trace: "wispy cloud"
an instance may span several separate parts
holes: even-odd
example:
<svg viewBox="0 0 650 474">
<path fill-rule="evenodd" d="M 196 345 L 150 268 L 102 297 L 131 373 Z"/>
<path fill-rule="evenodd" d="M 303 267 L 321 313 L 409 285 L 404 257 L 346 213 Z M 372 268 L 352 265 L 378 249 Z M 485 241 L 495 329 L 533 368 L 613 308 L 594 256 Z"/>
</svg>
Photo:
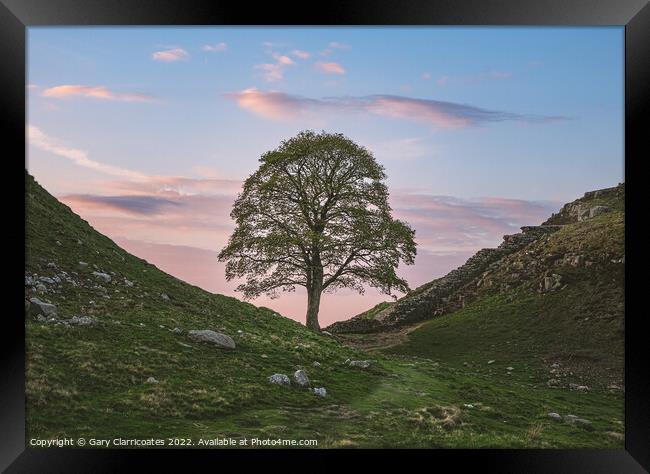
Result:
<svg viewBox="0 0 650 474">
<path fill-rule="evenodd" d="M 227 50 L 228 48 L 227 43 L 223 42 L 218 42 L 220 43 L 212 44 L 206 44 L 202 46 L 202 50 L 206 52 L 223 52 Z"/>
<path fill-rule="evenodd" d="M 300 50 L 293 50 L 291 54 L 300 59 L 305 60 L 310 58 L 311 56 L 312 55 L 308 52 Z"/>
<path fill-rule="evenodd" d="M 266 63 L 262 64 L 255 65 L 255 69 L 262 71 L 262 75 L 265 81 L 270 82 L 276 82 L 282 80 L 284 76 L 282 67 L 280 64 L 272 63 Z"/>
<path fill-rule="evenodd" d="M 61 198 L 65 203 L 73 204 L 77 207 L 96 208 L 107 208 L 114 209 L 134 214 L 147 215 L 161 214 L 166 207 L 176 207 L 182 205 L 179 202 L 155 196 L 141 196 L 135 195 L 113 196 L 102 196 L 85 194 L 83 195 L 68 195 Z"/>
<path fill-rule="evenodd" d="M 267 119 L 280 120 L 312 116 L 322 118 L 324 113 L 368 113 L 398 119 L 420 121 L 440 128 L 463 128 L 496 122 L 511 121 L 523 123 L 540 123 L 567 120 L 565 116 L 539 116 L 489 110 L 471 105 L 425 99 L 388 95 L 377 95 L 358 97 L 334 97 L 319 99 L 314 99 L 278 92 L 266 92 L 251 88 L 240 92 L 227 94 L 226 97 L 235 100 L 240 107 Z"/>
<path fill-rule="evenodd" d="M 336 49 L 350 49 L 351 47 L 350 45 L 345 43 L 339 42 L 330 42 L 328 45 L 329 48 Z"/>
<path fill-rule="evenodd" d="M 316 69 L 323 73 L 330 74 L 338 74 L 340 75 L 345 74 L 346 70 L 343 66 L 337 63 L 333 62 L 316 62 L 315 65 Z"/>
<path fill-rule="evenodd" d="M 430 80 L 432 77 L 430 73 L 426 72 L 424 72 L 423 74 L 422 72 L 421 78 L 424 80 Z"/>
<path fill-rule="evenodd" d="M 51 87 L 44 90 L 41 95 L 48 98 L 63 99 L 73 97 L 79 97 L 112 101 L 135 102 L 151 102 L 155 100 L 153 96 L 141 93 L 126 93 L 114 91 L 104 86 L 72 85 L 58 85 L 60 86 Z"/>
<path fill-rule="evenodd" d="M 173 48 L 169 49 L 155 52 L 152 55 L 152 59 L 157 61 L 168 62 L 173 62 L 190 59 L 190 55 L 185 49 L 181 48 Z"/>
<path fill-rule="evenodd" d="M 36 126 L 29 125 L 27 133 L 29 144 L 37 148 L 67 159 L 78 165 L 98 171 L 109 175 L 138 180 L 145 180 L 147 176 L 139 172 L 105 164 L 89 159 L 86 152 L 66 145 L 60 141 L 45 134 Z"/>
</svg>

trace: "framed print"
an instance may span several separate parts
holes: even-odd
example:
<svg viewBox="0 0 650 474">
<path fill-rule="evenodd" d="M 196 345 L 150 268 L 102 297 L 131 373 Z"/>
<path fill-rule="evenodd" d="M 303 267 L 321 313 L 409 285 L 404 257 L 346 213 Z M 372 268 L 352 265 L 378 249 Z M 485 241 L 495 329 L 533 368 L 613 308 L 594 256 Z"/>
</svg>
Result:
<svg viewBox="0 0 650 474">
<path fill-rule="evenodd" d="M 498 472 L 640 472 L 649 470 L 647 346 L 639 304 L 643 255 L 640 206 L 646 141 L 642 123 L 647 107 L 649 9 L 645 1 L 606 2 L 338 2 L 319 8 L 252 7 L 224 2 L 2 1 L 3 107 L 14 169 L 24 151 L 25 170 L 11 170 L 7 197 L 18 211 L 11 233 L 24 252 L 8 252 L 24 278 L 23 299 L 9 290 L 4 364 L 2 468 L 10 472 L 112 471 L 170 462 L 269 462 L 332 463 L 367 455 L 380 462 L 412 459 Z M 15 205 L 15 192 L 24 195 L 24 206 Z"/>
</svg>

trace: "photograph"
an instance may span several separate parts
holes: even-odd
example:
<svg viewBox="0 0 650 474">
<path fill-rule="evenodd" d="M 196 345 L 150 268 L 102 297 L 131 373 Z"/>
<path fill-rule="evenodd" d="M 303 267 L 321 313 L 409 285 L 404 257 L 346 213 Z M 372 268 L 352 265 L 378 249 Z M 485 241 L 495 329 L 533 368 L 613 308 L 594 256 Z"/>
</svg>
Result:
<svg viewBox="0 0 650 474">
<path fill-rule="evenodd" d="M 25 446 L 32 448 L 178 448 L 215 449 L 448 448 L 623 449 L 625 445 L 625 27 L 457 26 L 380 27 L 338 26 L 33 26 L 26 29 L 25 296 Z"/>
</svg>

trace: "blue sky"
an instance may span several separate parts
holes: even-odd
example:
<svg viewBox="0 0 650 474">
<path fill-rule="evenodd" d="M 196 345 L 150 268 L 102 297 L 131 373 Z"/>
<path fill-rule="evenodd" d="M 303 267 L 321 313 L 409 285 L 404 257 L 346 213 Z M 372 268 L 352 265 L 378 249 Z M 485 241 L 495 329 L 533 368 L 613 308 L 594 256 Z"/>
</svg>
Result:
<svg viewBox="0 0 650 474">
<path fill-rule="evenodd" d="M 150 248 L 153 260 L 161 257 L 151 249 L 156 244 L 218 252 L 231 226 L 226 212 L 241 181 L 255 170 L 260 155 L 306 127 L 343 133 L 371 150 L 387 170 L 389 184 L 400 212 L 422 222 L 418 234 L 423 241 L 421 262 L 439 255 L 433 270 L 413 272 L 413 283 L 422 283 L 466 258 L 474 247 L 498 243 L 503 227 L 480 224 L 482 217 L 498 218 L 507 228 L 527 224 L 586 191 L 615 185 L 623 179 L 624 29 L 619 27 L 579 28 L 386 28 L 28 28 L 28 167 L 40 183 L 113 238 L 131 241 L 131 250 Z M 185 233 L 159 227 L 178 207 L 161 204 L 149 216 L 114 204 L 134 201 L 114 196 L 140 196 L 149 205 L 157 199 L 175 199 L 219 198 L 214 227 L 207 230 L 191 220 L 202 213 L 189 203 L 184 218 Z M 461 226 L 440 228 L 440 202 L 475 212 Z M 202 284 L 226 294 L 232 289 L 220 280 L 219 285 Z M 449 231 L 448 241 L 427 233 Z M 434 214 L 423 199 L 436 201 Z M 471 235 L 465 243 L 457 239 L 461 234 Z M 450 242 L 459 242 L 455 254 Z"/>
</svg>

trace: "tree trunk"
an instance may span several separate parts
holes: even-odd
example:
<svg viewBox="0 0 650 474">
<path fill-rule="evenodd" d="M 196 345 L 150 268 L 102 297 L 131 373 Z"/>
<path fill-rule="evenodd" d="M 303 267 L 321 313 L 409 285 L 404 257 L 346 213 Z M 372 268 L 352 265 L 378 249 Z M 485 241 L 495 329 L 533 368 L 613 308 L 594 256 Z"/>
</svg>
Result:
<svg viewBox="0 0 650 474">
<path fill-rule="evenodd" d="M 319 308 L 323 282 L 323 269 L 321 268 L 313 271 L 311 285 L 308 289 L 308 302 L 306 318 L 306 323 L 307 327 L 315 331 L 320 331 L 318 319 Z"/>
</svg>

